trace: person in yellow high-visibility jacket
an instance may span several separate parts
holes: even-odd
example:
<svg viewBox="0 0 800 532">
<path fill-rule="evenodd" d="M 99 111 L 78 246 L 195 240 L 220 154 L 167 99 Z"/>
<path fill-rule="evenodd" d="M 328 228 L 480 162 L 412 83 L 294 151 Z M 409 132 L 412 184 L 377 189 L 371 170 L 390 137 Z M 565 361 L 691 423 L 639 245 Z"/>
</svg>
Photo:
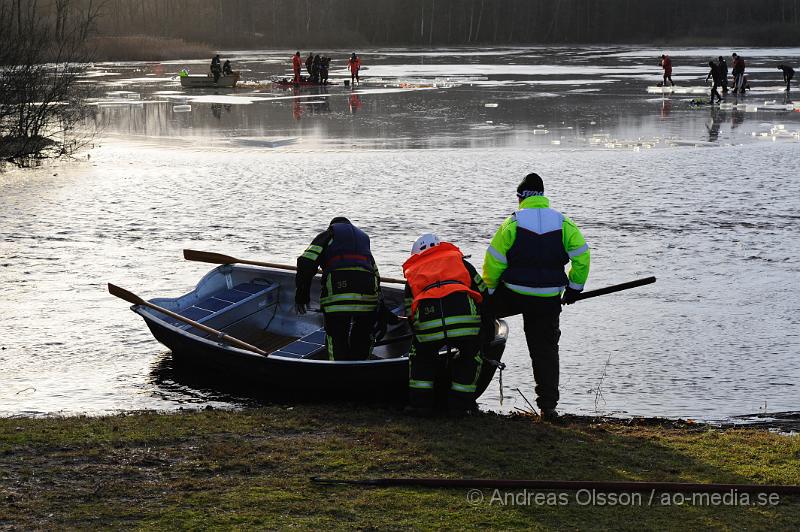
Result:
<svg viewBox="0 0 800 532">
<path fill-rule="evenodd" d="M 483 278 L 491 295 L 490 305 L 496 318 L 519 314 L 523 315 L 524 327 L 536 385 L 537 403 L 541 410 L 543 419 L 554 420 L 559 416 L 556 408 L 559 398 L 559 321 L 562 304 L 572 304 L 583 289 L 588 277 L 590 264 L 589 248 L 575 223 L 558 211 L 550 208 L 548 198 L 544 196 L 544 185 L 539 175 L 533 173 L 526 176 L 517 189 L 519 209 L 502 224 L 494 236 L 485 256 L 483 268 Z M 571 261 L 570 273 L 565 273 L 564 266 Z"/>
</svg>

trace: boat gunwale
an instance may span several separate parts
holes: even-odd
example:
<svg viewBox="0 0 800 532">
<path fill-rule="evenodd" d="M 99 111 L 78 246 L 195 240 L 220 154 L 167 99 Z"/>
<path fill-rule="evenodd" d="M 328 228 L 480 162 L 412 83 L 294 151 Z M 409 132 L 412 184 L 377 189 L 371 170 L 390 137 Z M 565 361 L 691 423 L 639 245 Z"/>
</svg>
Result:
<svg viewBox="0 0 800 532">
<path fill-rule="evenodd" d="M 216 349 L 220 349 L 240 355 L 246 355 L 255 359 L 268 359 L 299 363 L 329 365 L 354 365 L 358 366 L 366 364 L 395 363 L 399 361 L 407 362 L 409 357 L 407 353 L 398 357 L 383 359 L 357 360 L 323 360 L 307 358 L 288 357 L 272 353 L 263 355 L 208 338 L 204 338 L 190 333 L 189 330 L 178 327 L 158 317 L 146 307 L 139 305 L 131 305 L 131 310 L 142 317 L 146 321 L 154 322 L 159 326 L 169 330 L 193 342 L 200 342 Z"/>
</svg>

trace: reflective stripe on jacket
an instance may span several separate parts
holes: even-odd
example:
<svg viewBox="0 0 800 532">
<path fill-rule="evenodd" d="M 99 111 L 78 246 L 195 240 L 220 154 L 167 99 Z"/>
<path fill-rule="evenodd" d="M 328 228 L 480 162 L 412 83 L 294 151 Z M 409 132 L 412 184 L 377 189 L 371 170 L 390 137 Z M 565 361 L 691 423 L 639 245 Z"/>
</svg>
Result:
<svg viewBox="0 0 800 532">
<path fill-rule="evenodd" d="M 421 300 L 442 298 L 456 292 L 466 292 L 477 304 L 482 302 L 481 294 L 471 289 L 472 277 L 463 262 L 463 254 L 455 245 L 444 242 L 420 253 L 412 256 L 403 265 L 404 274 L 412 294 L 413 299 L 411 307 L 412 315 L 416 313 L 417 308 Z"/>
<path fill-rule="evenodd" d="M 577 226 L 560 212 L 549 208 L 549 200 L 543 196 L 533 196 L 521 201 L 520 210 L 505 220 L 494 236 L 485 256 L 483 271 L 483 278 L 488 288 L 496 288 L 501 280 L 510 289 L 520 294 L 544 297 L 558 296 L 566 285 L 578 291 L 582 290 L 588 277 L 590 262 L 589 248 Z M 564 266 L 570 260 L 572 264 L 568 275 L 564 275 Z"/>
</svg>

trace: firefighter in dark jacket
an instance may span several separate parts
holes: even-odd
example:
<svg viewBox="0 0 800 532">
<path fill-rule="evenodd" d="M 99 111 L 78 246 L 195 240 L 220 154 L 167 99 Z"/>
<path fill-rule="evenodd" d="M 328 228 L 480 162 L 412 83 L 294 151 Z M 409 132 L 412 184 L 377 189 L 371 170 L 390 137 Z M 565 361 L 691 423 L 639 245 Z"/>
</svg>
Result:
<svg viewBox="0 0 800 532">
<path fill-rule="evenodd" d="M 370 238 L 343 216 L 331 220 L 328 229 L 317 235 L 305 251 L 297 260 L 296 291 L 295 300 L 297 312 L 304 315 L 310 302 L 310 287 L 318 268 L 322 269 L 322 287 L 320 301 L 324 317 L 327 350 L 330 360 L 367 360 L 371 354 L 374 342 L 374 329 L 376 325 L 380 295 L 379 273 L 370 250 Z"/>
<path fill-rule="evenodd" d="M 468 411 L 474 406 L 477 380 L 482 366 L 481 347 L 494 332 L 494 320 L 486 313 L 480 312 L 487 288 L 481 277 L 472 265 L 464 259 L 460 250 L 452 244 L 440 241 L 436 235 L 424 234 L 414 243 L 411 256 L 402 267 L 407 281 L 405 291 L 405 307 L 414 334 L 409 360 L 409 405 L 414 412 L 428 413 L 433 410 L 435 399 L 435 379 L 440 363 L 449 362 L 448 412 L 459 415 Z"/>
</svg>

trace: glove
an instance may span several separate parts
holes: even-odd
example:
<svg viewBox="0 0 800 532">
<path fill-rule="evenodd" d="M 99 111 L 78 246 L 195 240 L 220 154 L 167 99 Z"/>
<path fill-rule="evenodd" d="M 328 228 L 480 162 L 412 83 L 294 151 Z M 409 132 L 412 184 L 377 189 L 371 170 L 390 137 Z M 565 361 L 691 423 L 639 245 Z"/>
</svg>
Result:
<svg viewBox="0 0 800 532">
<path fill-rule="evenodd" d="M 574 289 L 570 287 L 567 287 L 563 294 L 562 300 L 562 304 L 569 305 L 573 303 L 578 300 L 578 296 L 580 295 L 580 291 Z"/>
<path fill-rule="evenodd" d="M 301 315 L 307 314 L 308 307 L 310 303 L 310 296 L 309 292 L 308 287 L 298 286 L 295 292 L 295 308 L 297 313 Z"/>
</svg>

